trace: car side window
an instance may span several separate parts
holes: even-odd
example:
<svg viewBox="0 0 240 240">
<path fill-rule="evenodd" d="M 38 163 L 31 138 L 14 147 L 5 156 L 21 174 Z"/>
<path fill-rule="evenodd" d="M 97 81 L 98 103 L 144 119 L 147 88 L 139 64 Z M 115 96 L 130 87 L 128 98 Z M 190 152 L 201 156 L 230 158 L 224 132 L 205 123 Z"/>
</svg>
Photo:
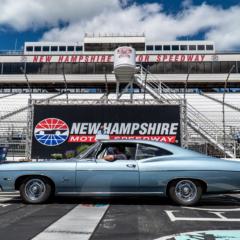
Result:
<svg viewBox="0 0 240 240">
<path fill-rule="evenodd" d="M 166 150 L 165 149 L 150 145 L 146 144 L 139 144 L 137 150 L 136 156 L 136 160 L 140 160 L 142 159 L 155 157 L 159 156 L 163 156 L 172 155 L 172 153 Z"/>
<path fill-rule="evenodd" d="M 115 160 L 135 160 L 136 148 L 136 144 L 132 144 L 116 143 L 106 143 L 108 144 L 103 144 L 97 155 L 97 159 L 106 159 L 106 156 L 110 155 L 114 156 Z"/>
</svg>

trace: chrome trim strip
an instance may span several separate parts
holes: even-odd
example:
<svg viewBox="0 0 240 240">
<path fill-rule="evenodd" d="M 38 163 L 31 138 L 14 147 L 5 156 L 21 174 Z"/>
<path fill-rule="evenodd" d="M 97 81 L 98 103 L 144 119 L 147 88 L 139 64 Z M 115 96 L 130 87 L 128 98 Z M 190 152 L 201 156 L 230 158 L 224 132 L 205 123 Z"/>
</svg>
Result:
<svg viewBox="0 0 240 240">
<path fill-rule="evenodd" d="M 155 194 L 160 195 L 164 194 L 164 192 L 57 192 L 56 195 L 148 195 Z"/>
</svg>

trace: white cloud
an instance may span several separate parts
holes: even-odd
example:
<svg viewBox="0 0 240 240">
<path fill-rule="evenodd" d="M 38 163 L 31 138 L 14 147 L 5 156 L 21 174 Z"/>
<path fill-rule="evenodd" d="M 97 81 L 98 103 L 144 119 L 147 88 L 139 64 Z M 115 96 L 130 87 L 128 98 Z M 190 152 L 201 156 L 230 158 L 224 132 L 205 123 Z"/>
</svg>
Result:
<svg viewBox="0 0 240 240">
<path fill-rule="evenodd" d="M 68 22 L 73 23 L 77 21 L 83 21 L 90 20 L 91 16 L 97 15 L 101 12 L 107 10 L 112 11 L 121 7 L 120 1 L 116 0 L 103 0 L 105 1 L 97 0 L 0 0 L 1 11 L 0 18 L 0 24 L 9 26 L 16 30 L 21 31 L 29 29 L 37 29 L 42 27 L 46 27 L 57 26 L 61 22 Z"/>
<path fill-rule="evenodd" d="M 0 0 L 1 8 L 0 25 L 7 24 L 18 30 L 34 29 L 46 26 L 51 28 L 43 35 L 42 40 L 53 41 L 82 41 L 84 33 L 88 32 L 95 33 L 126 33 L 135 32 L 142 33 L 144 31 L 149 41 L 166 40 L 173 40 L 183 36 L 192 36 L 200 32 L 206 32 L 205 38 L 216 42 L 218 49 L 229 49 L 240 48 L 240 33 L 239 29 L 240 17 L 240 6 L 238 5 L 225 9 L 215 6 L 211 6 L 204 3 L 199 6 L 193 6 L 191 0 L 187 0 L 183 1 L 182 8 L 178 13 L 174 15 L 164 12 L 163 6 L 158 3 L 146 4 L 137 4 L 130 0 L 57 0 L 44 0 L 23 0 L 19 1 L 13 0 Z M 66 27 L 60 28 L 58 24 L 61 21 L 69 23 Z"/>
</svg>

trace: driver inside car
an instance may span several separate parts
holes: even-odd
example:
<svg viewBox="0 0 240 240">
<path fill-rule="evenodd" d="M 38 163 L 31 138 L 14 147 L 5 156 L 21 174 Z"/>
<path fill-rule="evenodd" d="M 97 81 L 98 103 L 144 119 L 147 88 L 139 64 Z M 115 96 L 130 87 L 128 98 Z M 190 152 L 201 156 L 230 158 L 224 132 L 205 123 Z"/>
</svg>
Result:
<svg viewBox="0 0 240 240">
<path fill-rule="evenodd" d="M 120 146 L 116 147 L 108 147 L 107 150 L 107 155 L 103 157 L 103 159 L 111 162 L 111 161 L 120 160 L 127 160 L 127 157 L 125 153 L 123 152 L 125 152 L 125 148 Z"/>
</svg>

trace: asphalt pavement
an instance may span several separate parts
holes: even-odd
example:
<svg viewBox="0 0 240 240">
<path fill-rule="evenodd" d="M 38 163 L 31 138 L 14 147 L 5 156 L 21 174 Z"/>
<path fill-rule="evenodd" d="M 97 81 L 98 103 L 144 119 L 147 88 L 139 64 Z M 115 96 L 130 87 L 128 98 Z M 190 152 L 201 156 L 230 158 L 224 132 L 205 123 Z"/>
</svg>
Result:
<svg viewBox="0 0 240 240">
<path fill-rule="evenodd" d="M 23 240 L 46 240 L 59 240 L 63 239 L 72 240 L 78 239 L 102 240 L 134 239 L 145 240 L 151 239 L 164 240 L 213 240 L 217 239 L 236 240 L 240 240 L 240 195 L 230 195 L 208 196 L 203 198 L 198 206 L 194 207 L 182 207 L 174 205 L 166 198 L 155 197 L 127 198 L 76 198 L 62 197 L 54 198 L 51 203 L 40 205 L 29 205 L 23 204 L 17 191 L 13 193 L 0 193 L 0 240 L 10 240 L 14 239 Z"/>
</svg>

